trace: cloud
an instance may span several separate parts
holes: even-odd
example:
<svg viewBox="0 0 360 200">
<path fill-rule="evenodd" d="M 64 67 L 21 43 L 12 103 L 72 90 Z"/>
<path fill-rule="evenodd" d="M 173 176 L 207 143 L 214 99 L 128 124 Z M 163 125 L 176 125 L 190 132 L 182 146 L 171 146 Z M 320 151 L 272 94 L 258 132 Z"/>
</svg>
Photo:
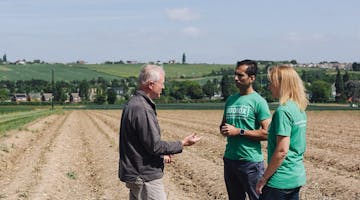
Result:
<svg viewBox="0 0 360 200">
<path fill-rule="evenodd" d="M 199 14 L 196 13 L 187 8 L 179 8 L 175 9 L 166 9 L 165 11 L 168 17 L 173 20 L 180 21 L 191 21 L 199 18 L 200 17 Z"/>
<path fill-rule="evenodd" d="M 196 37 L 201 35 L 201 33 L 200 29 L 196 28 L 198 27 L 194 27 L 190 26 L 192 27 L 187 27 L 182 30 L 182 33 L 188 36 Z"/>
</svg>

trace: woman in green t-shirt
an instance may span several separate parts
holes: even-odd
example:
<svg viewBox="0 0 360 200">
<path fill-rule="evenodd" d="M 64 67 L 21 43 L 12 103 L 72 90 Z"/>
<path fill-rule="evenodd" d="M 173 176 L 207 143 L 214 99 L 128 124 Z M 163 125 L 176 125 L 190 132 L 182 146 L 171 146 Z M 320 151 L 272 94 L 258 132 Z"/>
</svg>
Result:
<svg viewBox="0 0 360 200">
<path fill-rule="evenodd" d="M 263 176 L 257 183 L 256 190 L 260 194 L 260 200 L 298 200 L 300 188 L 306 183 L 306 175 L 303 161 L 303 157 L 306 147 L 306 130 L 307 120 L 305 110 L 308 104 L 308 100 L 306 96 L 305 89 L 302 80 L 294 69 L 288 66 L 277 66 L 272 68 L 268 72 L 268 78 L 270 82 L 269 88 L 274 98 L 279 99 L 279 106 L 274 112 L 268 133 L 268 166 Z"/>
</svg>

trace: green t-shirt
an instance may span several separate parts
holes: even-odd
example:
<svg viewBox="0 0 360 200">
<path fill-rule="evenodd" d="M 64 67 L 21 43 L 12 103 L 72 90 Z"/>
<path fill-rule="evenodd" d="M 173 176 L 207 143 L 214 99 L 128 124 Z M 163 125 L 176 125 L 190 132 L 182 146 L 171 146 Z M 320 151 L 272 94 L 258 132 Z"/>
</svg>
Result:
<svg viewBox="0 0 360 200">
<path fill-rule="evenodd" d="M 306 113 L 300 110 L 296 103 L 292 101 L 287 101 L 284 105 L 280 105 L 276 110 L 273 116 L 271 124 L 269 129 L 268 142 L 268 161 L 269 163 L 276 147 L 277 135 L 290 137 L 290 143 L 288 152 L 284 160 L 281 165 L 269 180 L 267 184 L 270 187 L 281 189 L 290 189 L 298 187 L 304 185 L 306 181 L 306 174 L 304 165 L 303 160 L 303 155 L 305 151 L 306 147 L 306 132 L 307 120 Z"/>
<path fill-rule="evenodd" d="M 271 114 L 266 100 L 262 97 L 256 92 L 249 93 L 251 94 L 241 96 L 239 93 L 233 95 L 228 98 L 225 105 L 224 114 L 224 118 L 226 119 L 226 123 L 231 124 L 238 128 L 246 130 L 256 130 L 260 128 L 260 122 L 271 117 Z M 236 136 L 227 137 L 227 143 L 225 151 L 224 157 L 233 160 L 243 160 L 247 161 L 258 162 L 263 161 L 263 157 L 261 149 L 261 145 L 259 141 L 252 140 L 248 138 L 243 136 L 238 135 Z"/>
</svg>

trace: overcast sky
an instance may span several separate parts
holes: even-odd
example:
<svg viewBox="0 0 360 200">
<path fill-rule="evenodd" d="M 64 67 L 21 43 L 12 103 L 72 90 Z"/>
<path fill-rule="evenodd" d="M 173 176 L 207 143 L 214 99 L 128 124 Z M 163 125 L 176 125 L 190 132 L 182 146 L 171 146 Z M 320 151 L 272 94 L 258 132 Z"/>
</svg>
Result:
<svg viewBox="0 0 360 200">
<path fill-rule="evenodd" d="M 6 54 L 9 61 L 24 59 L 31 61 L 35 59 L 40 59 L 49 62 L 72 62 L 78 60 L 83 60 L 89 63 L 100 63 L 105 61 L 134 60 L 142 62 L 175 60 L 179 62 L 185 52 L 188 63 L 208 63 L 231 64 L 246 58 L 260 60 L 290 60 L 294 59 L 302 63 L 328 61 L 351 62 L 360 62 L 360 0 L 354 0 L 237 0 L 225 0 L 221 1 L 205 0 L 0 0 L 0 56 Z"/>
</svg>

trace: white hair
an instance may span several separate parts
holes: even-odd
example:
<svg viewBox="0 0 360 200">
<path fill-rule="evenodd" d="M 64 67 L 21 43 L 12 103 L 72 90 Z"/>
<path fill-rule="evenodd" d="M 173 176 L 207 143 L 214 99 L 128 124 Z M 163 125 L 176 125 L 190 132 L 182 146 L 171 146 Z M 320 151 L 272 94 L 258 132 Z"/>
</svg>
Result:
<svg viewBox="0 0 360 200">
<path fill-rule="evenodd" d="M 148 82 L 153 81 L 155 82 L 159 80 L 161 74 L 165 75 L 165 73 L 164 69 L 160 66 L 156 65 L 147 64 L 143 66 L 142 70 L 141 70 L 139 75 L 138 80 L 140 86 L 143 85 L 147 84 Z"/>
</svg>

